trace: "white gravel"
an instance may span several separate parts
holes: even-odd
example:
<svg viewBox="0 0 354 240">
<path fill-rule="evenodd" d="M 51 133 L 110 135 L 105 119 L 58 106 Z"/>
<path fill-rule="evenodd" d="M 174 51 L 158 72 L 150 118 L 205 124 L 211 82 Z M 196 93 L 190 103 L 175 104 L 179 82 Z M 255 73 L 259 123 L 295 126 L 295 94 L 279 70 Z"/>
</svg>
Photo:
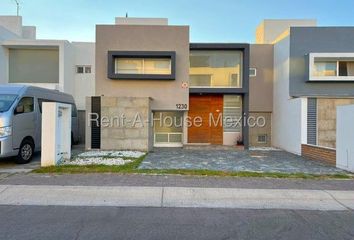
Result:
<svg viewBox="0 0 354 240">
<path fill-rule="evenodd" d="M 73 160 L 69 161 L 65 161 L 61 164 L 64 165 L 91 165 L 95 164 L 95 165 L 99 164 L 106 165 L 123 165 L 132 162 L 132 160 L 125 160 L 121 158 L 111 158 L 93 157 L 87 157 L 85 158 L 77 158 Z"/>
<path fill-rule="evenodd" d="M 79 158 L 84 157 L 116 157 L 133 158 L 138 158 L 144 155 L 145 154 L 144 152 L 136 151 L 88 151 L 78 155 Z"/>
<path fill-rule="evenodd" d="M 110 156 L 118 157 L 133 158 L 138 158 L 144 155 L 145 154 L 144 152 L 136 151 L 114 151 Z"/>
</svg>

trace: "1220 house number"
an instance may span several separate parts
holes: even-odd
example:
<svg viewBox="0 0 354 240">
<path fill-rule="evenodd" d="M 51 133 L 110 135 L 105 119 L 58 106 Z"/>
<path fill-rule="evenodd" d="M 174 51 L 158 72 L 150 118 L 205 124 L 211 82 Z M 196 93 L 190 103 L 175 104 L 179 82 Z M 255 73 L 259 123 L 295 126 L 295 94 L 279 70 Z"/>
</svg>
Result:
<svg viewBox="0 0 354 240">
<path fill-rule="evenodd" d="M 176 109 L 187 109 L 188 107 L 188 105 L 186 104 L 176 104 Z"/>
</svg>

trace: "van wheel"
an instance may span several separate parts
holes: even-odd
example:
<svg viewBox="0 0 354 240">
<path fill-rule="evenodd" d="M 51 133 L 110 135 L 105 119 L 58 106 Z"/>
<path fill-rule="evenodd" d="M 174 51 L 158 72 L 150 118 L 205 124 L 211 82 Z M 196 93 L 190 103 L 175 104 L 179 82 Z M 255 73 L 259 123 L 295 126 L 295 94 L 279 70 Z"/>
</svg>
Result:
<svg viewBox="0 0 354 240">
<path fill-rule="evenodd" d="M 19 151 L 16 161 L 16 163 L 20 164 L 24 164 L 28 163 L 32 160 L 34 151 L 34 145 L 32 141 L 27 139 L 26 139 L 22 141 Z"/>
</svg>

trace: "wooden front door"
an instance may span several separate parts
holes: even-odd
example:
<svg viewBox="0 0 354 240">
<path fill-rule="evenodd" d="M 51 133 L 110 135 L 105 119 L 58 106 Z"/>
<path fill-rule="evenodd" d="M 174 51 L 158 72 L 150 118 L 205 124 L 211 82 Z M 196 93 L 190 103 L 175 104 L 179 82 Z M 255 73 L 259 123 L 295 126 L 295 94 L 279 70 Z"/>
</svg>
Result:
<svg viewBox="0 0 354 240">
<path fill-rule="evenodd" d="M 223 95 L 190 95 L 189 100 L 189 111 L 188 113 L 191 123 L 193 123 L 193 119 L 199 117 L 202 119 L 201 126 L 196 125 L 198 124 L 193 124 L 188 128 L 188 143 L 204 143 L 219 144 L 223 144 L 223 131 L 222 122 L 223 102 Z M 210 121 L 212 114 L 214 121 Z"/>
</svg>

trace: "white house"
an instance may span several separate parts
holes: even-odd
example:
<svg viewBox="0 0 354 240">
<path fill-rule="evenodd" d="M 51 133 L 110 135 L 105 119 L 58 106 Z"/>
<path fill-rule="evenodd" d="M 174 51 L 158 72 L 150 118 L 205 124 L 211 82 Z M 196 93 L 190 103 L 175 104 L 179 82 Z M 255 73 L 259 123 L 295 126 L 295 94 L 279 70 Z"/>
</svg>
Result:
<svg viewBox="0 0 354 240">
<path fill-rule="evenodd" d="M 36 39 L 36 27 L 32 26 L 22 26 L 22 16 L 0 16 L 0 83 L 16 83 L 27 84 L 62 91 L 73 95 L 76 101 L 78 110 L 85 110 L 85 96 L 94 95 L 95 73 L 94 61 L 95 57 L 95 43 L 81 42 L 70 42 L 66 40 L 48 40 Z"/>
</svg>

